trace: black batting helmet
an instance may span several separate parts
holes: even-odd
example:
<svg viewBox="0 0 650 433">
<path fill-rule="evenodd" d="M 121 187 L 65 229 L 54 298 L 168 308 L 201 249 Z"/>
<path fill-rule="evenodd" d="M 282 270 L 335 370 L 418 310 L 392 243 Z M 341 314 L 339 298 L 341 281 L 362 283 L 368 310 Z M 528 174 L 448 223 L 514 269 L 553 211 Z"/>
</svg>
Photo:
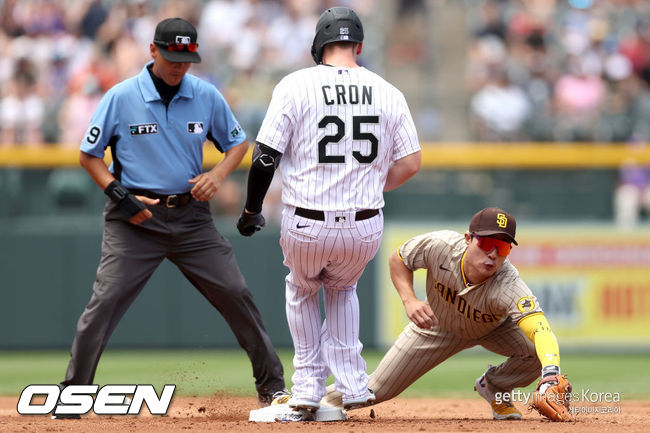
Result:
<svg viewBox="0 0 650 433">
<path fill-rule="evenodd" d="M 316 32 L 312 46 L 311 53 L 312 57 L 317 64 L 322 63 L 322 54 L 324 46 L 330 43 L 345 41 L 360 43 L 363 41 L 364 36 L 362 24 L 356 13 L 352 10 L 346 7 L 332 7 L 324 12 L 320 17 L 317 23 Z"/>
</svg>

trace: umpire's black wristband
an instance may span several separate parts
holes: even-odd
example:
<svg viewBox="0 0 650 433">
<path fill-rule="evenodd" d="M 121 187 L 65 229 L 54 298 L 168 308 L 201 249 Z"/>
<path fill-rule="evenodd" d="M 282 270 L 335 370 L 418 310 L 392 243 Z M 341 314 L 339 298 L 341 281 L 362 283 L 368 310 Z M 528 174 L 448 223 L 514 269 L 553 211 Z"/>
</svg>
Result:
<svg viewBox="0 0 650 433">
<path fill-rule="evenodd" d="M 133 217 L 146 208 L 146 206 L 139 200 L 126 188 L 117 180 L 113 180 L 106 188 L 104 192 L 111 200 L 118 204 L 119 208 L 125 212 L 129 217 Z"/>
</svg>

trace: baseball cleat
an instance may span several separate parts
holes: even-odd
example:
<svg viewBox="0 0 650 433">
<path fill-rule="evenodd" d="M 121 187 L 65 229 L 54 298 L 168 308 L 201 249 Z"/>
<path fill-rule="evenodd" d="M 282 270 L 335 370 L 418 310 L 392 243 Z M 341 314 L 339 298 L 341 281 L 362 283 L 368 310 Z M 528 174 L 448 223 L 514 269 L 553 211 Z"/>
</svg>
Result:
<svg viewBox="0 0 650 433">
<path fill-rule="evenodd" d="M 350 399 L 343 399 L 343 408 L 346 410 L 350 410 L 365 407 L 373 404 L 376 398 L 372 390 L 368 389 L 368 393 L 362 397 Z"/>
<path fill-rule="evenodd" d="M 274 405 L 287 404 L 292 395 L 289 394 L 283 394 L 278 396 L 272 401 L 271 405 Z"/>
<path fill-rule="evenodd" d="M 262 393 L 258 394 L 258 403 L 259 407 L 266 407 L 273 404 L 286 404 L 290 396 L 289 392 L 285 388 L 272 393 Z"/>
<path fill-rule="evenodd" d="M 296 398 L 295 396 L 288 399 L 287 403 L 289 407 L 297 411 L 303 411 L 301 410 L 307 411 L 313 413 L 317 411 L 320 407 L 320 403 L 308 399 L 302 398 Z"/>
<path fill-rule="evenodd" d="M 497 403 L 495 396 L 488 388 L 484 374 L 476 380 L 474 388 L 490 405 L 493 413 L 493 418 L 497 420 L 517 420 L 521 419 L 522 415 L 510 401 L 504 401 Z"/>
</svg>

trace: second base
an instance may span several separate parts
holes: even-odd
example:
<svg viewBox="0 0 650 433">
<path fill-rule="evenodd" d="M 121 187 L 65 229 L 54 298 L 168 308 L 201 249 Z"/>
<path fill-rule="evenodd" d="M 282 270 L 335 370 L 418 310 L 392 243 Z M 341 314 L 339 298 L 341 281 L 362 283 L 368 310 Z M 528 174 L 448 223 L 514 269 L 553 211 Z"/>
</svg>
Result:
<svg viewBox="0 0 650 433">
<path fill-rule="evenodd" d="M 273 405 L 250 411 L 249 417 L 249 421 L 256 422 L 287 422 L 310 421 L 322 422 L 335 421 L 343 421 L 347 420 L 347 415 L 346 411 L 340 408 L 327 406 L 323 406 L 314 413 L 303 411 L 297 411 L 291 408 L 286 404 L 281 404 L 277 405 Z"/>
</svg>

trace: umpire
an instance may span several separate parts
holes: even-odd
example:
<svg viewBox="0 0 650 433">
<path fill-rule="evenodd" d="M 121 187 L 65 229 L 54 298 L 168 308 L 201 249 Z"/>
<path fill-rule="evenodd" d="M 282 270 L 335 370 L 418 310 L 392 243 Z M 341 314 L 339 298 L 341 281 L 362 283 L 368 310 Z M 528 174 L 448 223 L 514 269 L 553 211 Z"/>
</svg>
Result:
<svg viewBox="0 0 650 433">
<path fill-rule="evenodd" d="M 181 18 L 164 19 L 157 25 L 150 51 L 153 62 L 148 63 L 139 74 L 116 85 L 105 94 L 92 118 L 91 123 L 81 144 L 80 163 L 109 198 L 104 210 L 105 222 L 101 258 L 91 298 L 78 322 L 66 376 L 61 386 L 92 383 L 101 354 L 117 324 L 163 259 L 168 258 L 224 317 L 251 360 L 260 404 L 264 406 L 273 400 L 274 394 L 286 392 L 282 365 L 274 349 L 238 266 L 230 244 L 214 227 L 208 203 L 225 179 L 240 162 L 249 147 L 246 137 L 220 92 L 212 85 L 187 73 L 191 63 L 200 63 L 196 28 Z M 225 155 L 222 161 L 208 172 L 202 173 L 203 144 L 207 138 Z M 105 149 L 110 146 L 113 162 L 109 169 L 103 161 Z"/>
</svg>

